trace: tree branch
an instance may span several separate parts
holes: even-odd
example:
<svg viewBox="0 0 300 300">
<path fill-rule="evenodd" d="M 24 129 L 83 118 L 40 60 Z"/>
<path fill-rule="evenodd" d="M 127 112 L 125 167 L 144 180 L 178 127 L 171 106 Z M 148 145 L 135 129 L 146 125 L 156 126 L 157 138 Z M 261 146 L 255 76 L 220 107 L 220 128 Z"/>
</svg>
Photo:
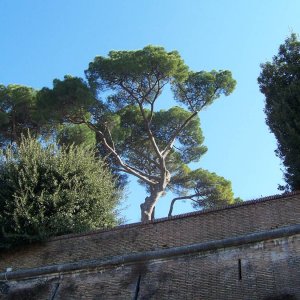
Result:
<svg viewBox="0 0 300 300">
<path fill-rule="evenodd" d="M 139 106 L 140 111 L 142 115 L 146 128 L 148 136 L 153 147 L 160 160 L 162 159 L 162 156 L 159 149 L 157 145 L 154 137 L 152 132 L 150 128 L 149 121 L 146 116 L 145 113 L 142 103 L 125 85 L 121 82 L 120 85 L 129 95 L 135 99 Z"/>
<path fill-rule="evenodd" d="M 142 152 L 135 148 L 134 149 L 134 150 L 137 154 L 141 156 L 150 162 L 157 167 L 160 168 L 160 164 L 156 161 L 152 159 L 149 157 L 150 155 L 148 156 L 146 155 Z"/>
<path fill-rule="evenodd" d="M 91 129 L 99 134 L 102 142 L 105 148 L 114 156 L 118 163 L 123 169 L 124 167 L 124 172 L 128 173 L 137 177 L 146 183 L 152 185 L 157 183 L 151 180 L 150 180 L 148 175 L 132 167 L 125 163 L 117 153 L 108 143 L 103 133 L 95 126 L 92 123 L 84 121 L 85 124 Z"/>
<path fill-rule="evenodd" d="M 162 156 L 165 157 L 167 156 L 173 146 L 174 143 L 177 137 L 181 132 L 189 123 L 193 118 L 197 115 L 198 111 L 194 112 L 193 112 L 190 117 L 188 117 L 182 125 L 177 129 L 168 142 L 165 148 L 162 152 Z"/>
<path fill-rule="evenodd" d="M 146 116 L 142 105 L 140 102 L 138 104 L 144 121 L 146 128 L 148 136 L 153 147 L 157 155 L 160 160 L 162 159 L 162 156 L 159 149 L 157 145 L 153 134 L 150 128 L 149 121 Z"/>
<path fill-rule="evenodd" d="M 191 198 L 195 197 L 199 197 L 201 195 L 197 194 L 192 194 L 194 195 L 187 196 L 177 197 L 173 199 L 172 199 L 168 215 L 168 217 L 171 217 L 172 216 L 173 206 L 174 208 L 174 203 L 178 200 L 190 200 L 194 202 L 198 202 L 195 200 Z"/>
<path fill-rule="evenodd" d="M 106 132 L 107 131 L 111 142 L 112 148 L 115 152 L 116 149 L 115 148 L 115 145 L 111 135 L 111 133 L 108 127 L 106 125 L 105 128 Z"/>
</svg>

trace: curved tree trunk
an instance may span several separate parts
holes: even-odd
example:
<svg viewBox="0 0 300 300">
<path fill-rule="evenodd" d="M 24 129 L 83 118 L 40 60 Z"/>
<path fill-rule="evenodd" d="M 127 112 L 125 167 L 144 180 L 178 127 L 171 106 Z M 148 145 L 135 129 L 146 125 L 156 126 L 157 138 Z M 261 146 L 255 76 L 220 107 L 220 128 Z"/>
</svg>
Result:
<svg viewBox="0 0 300 300">
<path fill-rule="evenodd" d="M 150 195 L 147 197 L 145 199 L 144 203 L 143 203 L 140 205 L 141 209 L 141 221 L 144 222 L 150 221 L 154 219 L 154 208 L 156 204 L 159 199 L 163 194 L 164 193 L 164 189 L 162 188 L 154 188 Z"/>
</svg>

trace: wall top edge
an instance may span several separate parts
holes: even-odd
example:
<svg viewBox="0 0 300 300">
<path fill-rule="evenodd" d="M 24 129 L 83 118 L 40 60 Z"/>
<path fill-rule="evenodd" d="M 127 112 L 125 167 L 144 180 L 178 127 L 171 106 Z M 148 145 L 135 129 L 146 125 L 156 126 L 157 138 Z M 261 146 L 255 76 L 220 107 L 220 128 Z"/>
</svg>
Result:
<svg viewBox="0 0 300 300">
<path fill-rule="evenodd" d="M 278 194 L 245 201 L 235 204 L 229 205 L 225 205 L 218 208 L 210 209 L 205 209 L 200 211 L 196 211 L 188 213 L 176 215 L 174 216 L 161 218 L 150 221 L 144 223 L 140 222 L 126 224 L 107 229 L 103 229 L 95 230 L 83 233 L 79 233 L 63 235 L 61 236 L 53 237 L 48 241 L 54 241 L 74 238 L 88 236 L 106 232 L 112 232 L 125 229 L 138 227 L 142 227 L 164 222 L 198 216 L 207 214 L 236 208 L 275 200 L 293 197 L 293 196 L 300 195 L 300 191 L 291 192 L 282 194 Z"/>
</svg>

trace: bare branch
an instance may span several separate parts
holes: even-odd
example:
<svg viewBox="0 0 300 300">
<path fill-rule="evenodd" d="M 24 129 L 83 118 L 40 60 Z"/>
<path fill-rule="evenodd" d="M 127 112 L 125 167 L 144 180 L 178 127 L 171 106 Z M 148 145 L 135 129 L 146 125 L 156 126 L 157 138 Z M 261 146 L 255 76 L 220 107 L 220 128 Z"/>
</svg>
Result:
<svg viewBox="0 0 300 300">
<path fill-rule="evenodd" d="M 115 147 L 115 145 L 111 135 L 111 133 L 108 127 L 106 125 L 105 128 L 108 133 L 111 143 L 112 147 L 114 151 L 116 150 Z"/>
<path fill-rule="evenodd" d="M 198 194 L 194 194 L 189 196 L 185 196 L 174 198 L 171 202 L 170 208 L 169 210 L 168 217 L 171 217 L 172 216 L 173 206 L 174 208 L 174 203 L 178 200 L 190 200 L 194 202 L 198 203 L 198 201 L 192 198 L 196 197 L 200 197 L 200 195 Z"/>
</svg>

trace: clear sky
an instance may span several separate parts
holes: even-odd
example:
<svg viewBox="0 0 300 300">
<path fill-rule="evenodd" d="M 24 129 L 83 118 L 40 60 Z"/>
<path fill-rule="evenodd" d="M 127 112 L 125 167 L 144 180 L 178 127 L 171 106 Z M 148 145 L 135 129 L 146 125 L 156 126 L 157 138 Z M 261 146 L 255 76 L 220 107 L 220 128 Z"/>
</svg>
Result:
<svg viewBox="0 0 300 300">
<path fill-rule="evenodd" d="M 81 76 L 91 60 L 97 55 L 105 55 L 111 50 L 128 50 L 139 49 L 150 44 L 163 46 L 169 51 L 177 49 L 193 71 L 229 69 L 237 81 L 237 87 L 233 94 L 218 100 L 206 110 L 200 113 L 202 127 L 208 152 L 193 168 L 203 167 L 232 181 L 234 194 L 246 200 L 278 193 L 277 187 L 282 181 L 281 163 L 275 155 L 276 142 L 265 124 L 264 108 L 264 97 L 259 91 L 257 81 L 260 71 L 260 64 L 269 60 L 277 53 L 279 46 L 291 32 L 300 33 L 300 0 L 119 0 L 0 0 L 0 83 L 5 84 L 15 83 L 27 85 L 38 89 L 44 86 L 51 86 L 54 78 L 62 79 L 65 74 Z M 133 182 L 128 188 L 126 205 L 129 206 L 122 212 L 130 223 L 138 221 L 140 216 L 139 206 L 145 195 L 142 188 Z M 171 197 L 161 198 L 156 210 L 156 217 L 166 217 Z M 183 203 L 175 207 L 175 214 L 191 211 L 190 203 Z M 174 105 L 167 99 L 169 105 Z"/>
</svg>

